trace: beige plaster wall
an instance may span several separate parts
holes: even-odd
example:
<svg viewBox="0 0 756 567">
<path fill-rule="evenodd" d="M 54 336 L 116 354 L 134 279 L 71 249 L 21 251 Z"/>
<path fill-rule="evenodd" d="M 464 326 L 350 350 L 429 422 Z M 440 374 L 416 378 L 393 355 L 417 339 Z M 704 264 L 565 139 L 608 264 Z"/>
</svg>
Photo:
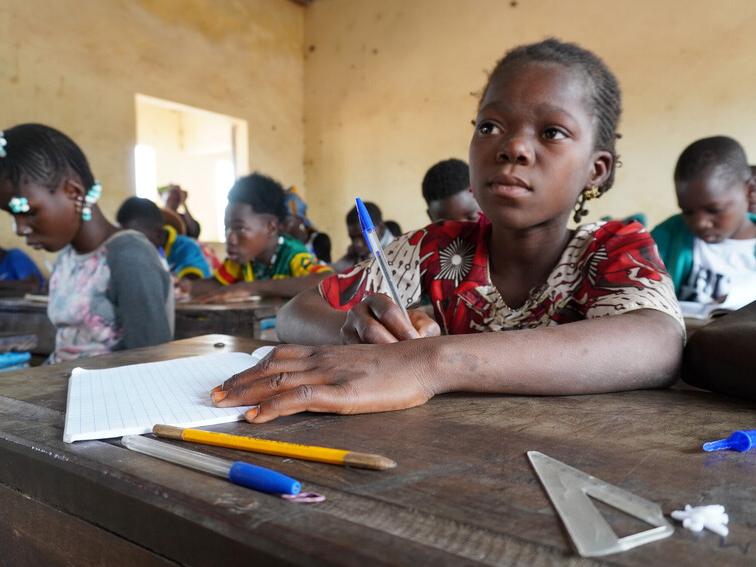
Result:
<svg viewBox="0 0 756 567">
<path fill-rule="evenodd" d="M 315 221 L 332 235 L 336 257 L 347 246 L 343 218 L 355 195 L 380 203 L 386 217 L 397 219 L 405 230 L 426 223 L 420 185 L 424 172 L 434 162 L 451 156 L 465 158 L 477 101 L 474 93 L 484 86 L 487 72 L 508 48 L 552 35 L 582 44 L 600 54 L 619 77 L 625 95 L 619 148 L 624 166 L 618 173 L 616 186 L 591 208 L 590 220 L 605 214 L 622 215 L 645 210 L 653 224 L 677 210 L 670 176 L 678 154 L 693 139 L 720 133 L 740 139 L 752 161 L 756 163 L 756 3 L 751 0 L 725 0 L 719 4 L 700 0 L 415 0 L 318 0 L 306 10 L 305 68 L 306 172 L 307 196 Z"/>
<path fill-rule="evenodd" d="M 0 15 L 0 128 L 27 121 L 47 123 L 68 133 L 82 146 L 104 188 L 102 207 L 111 219 L 122 199 L 134 193 L 133 150 L 136 138 L 135 93 L 147 94 L 247 120 L 249 127 L 249 164 L 286 182 L 302 185 L 304 180 L 303 157 L 303 62 L 304 8 L 285 0 L 1 0 Z M 0 215 L 0 245 L 13 246 L 23 242 L 10 234 L 9 215 Z"/>
</svg>

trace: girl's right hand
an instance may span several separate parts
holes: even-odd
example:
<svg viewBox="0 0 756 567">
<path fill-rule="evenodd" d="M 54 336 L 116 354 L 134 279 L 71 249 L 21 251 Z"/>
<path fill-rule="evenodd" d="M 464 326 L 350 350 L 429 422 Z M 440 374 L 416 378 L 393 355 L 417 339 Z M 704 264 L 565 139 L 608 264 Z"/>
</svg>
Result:
<svg viewBox="0 0 756 567">
<path fill-rule="evenodd" d="M 436 321 L 432 318 L 422 309 L 408 309 L 409 321 L 408 323 L 400 307 L 385 294 L 374 294 L 366 297 L 348 312 L 346 320 L 341 328 L 340 333 L 343 344 L 369 343 L 376 344 L 383 344 L 424 337 L 434 337 L 440 335 L 440 328 Z"/>
</svg>

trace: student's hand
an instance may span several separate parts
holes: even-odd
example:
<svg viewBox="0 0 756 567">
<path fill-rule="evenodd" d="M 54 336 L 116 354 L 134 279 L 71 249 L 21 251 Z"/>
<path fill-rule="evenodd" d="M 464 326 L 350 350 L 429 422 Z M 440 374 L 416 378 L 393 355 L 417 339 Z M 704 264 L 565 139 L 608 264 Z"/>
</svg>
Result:
<svg viewBox="0 0 756 567">
<path fill-rule="evenodd" d="M 174 285 L 175 285 L 175 289 L 176 299 L 182 298 L 182 300 L 187 300 L 192 298 L 192 280 L 184 278 L 176 281 Z"/>
<path fill-rule="evenodd" d="M 366 343 L 382 344 L 424 337 L 440 336 L 440 328 L 436 321 L 432 318 L 422 309 L 414 309 L 408 310 L 410 323 L 405 318 L 400 307 L 385 294 L 375 294 L 366 297 L 348 312 L 346 320 L 340 331 L 343 344 Z"/>
<path fill-rule="evenodd" d="M 232 377 L 211 392 L 213 403 L 219 407 L 254 405 L 245 415 L 248 422 L 261 423 L 283 416 L 306 411 L 351 414 L 397 410 L 422 405 L 435 394 L 427 362 L 414 342 L 405 342 L 389 345 L 314 346 L 282 345 L 277 347 L 255 366 Z"/>
</svg>

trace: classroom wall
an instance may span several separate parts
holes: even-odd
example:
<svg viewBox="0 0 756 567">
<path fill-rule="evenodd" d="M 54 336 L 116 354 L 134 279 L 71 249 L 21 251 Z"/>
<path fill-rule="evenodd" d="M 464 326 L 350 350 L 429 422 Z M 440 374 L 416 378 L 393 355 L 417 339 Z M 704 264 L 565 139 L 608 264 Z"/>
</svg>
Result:
<svg viewBox="0 0 756 567">
<path fill-rule="evenodd" d="M 681 150 L 694 139 L 716 134 L 729 134 L 742 142 L 752 162 L 756 162 L 756 64 L 756 1 L 728 0 L 720 4 L 699 0 L 569 0 L 412 0 L 318 0 L 307 8 L 305 20 L 305 168 L 308 200 L 314 220 L 333 237 L 335 258 L 347 247 L 343 217 L 357 195 L 380 204 L 386 218 L 397 219 L 406 231 L 427 221 L 419 186 L 426 169 L 438 160 L 453 157 L 466 158 L 478 94 L 485 84 L 486 73 L 509 47 L 551 36 L 577 42 L 599 53 L 619 77 L 624 93 L 624 111 L 618 148 L 623 162 L 613 189 L 590 207 L 589 221 L 607 214 L 621 216 L 644 210 L 654 224 L 676 210 L 670 173 Z"/>
<path fill-rule="evenodd" d="M 133 150 L 136 138 L 135 93 L 145 94 L 244 119 L 249 123 L 249 167 L 266 171 L 283 182 L 302 185 L 304 178 L 303 95 L 303 64 L 304 8 L 285 0 L 1 0 L 0 9 L 0 128 L 28 121 L 47 123 L 71 135 L 85 150 L 96 176 L 103 182 L 104 194 L 101 202 L 106 215 L 113 218 L 121 201 L 134 193 Z M 11 234 L 9 215 L 0 215 L 0 246 L 17 246 L 24 242 Z M 36 253 L 37 260 L 54 256 Z"/>
</svg>

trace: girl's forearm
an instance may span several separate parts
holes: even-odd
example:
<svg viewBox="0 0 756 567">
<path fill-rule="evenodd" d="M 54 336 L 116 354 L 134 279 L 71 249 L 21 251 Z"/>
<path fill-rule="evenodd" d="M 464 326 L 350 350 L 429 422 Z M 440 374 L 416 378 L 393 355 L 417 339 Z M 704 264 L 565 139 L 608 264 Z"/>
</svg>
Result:
<svg viewBox="0 0 756 567">
<path fill-rule="evenodd" d="M 681 326 L 672 317 L 653 310 L 642 310 L 626 314 L 537 329 L 442 337 L 415 341 L 418 345 L 417 356 L 423 356 L 427 362 L 427 377 L 435 393 L 458 391 L 536 395 L 563 395 L 597 393 L 668 386 L 675 378 L 679 369 L 683 345 Z"/>
<path fill-rule="evenodd" d="M 313 274 L 301 277 L 264 280 L 255 281 L 244 284 L 248 287 L 251 293 L 267 296 L 289 297 L 293 297 L 304 291 L 317 286 L 323 279 L 332 273 L 324 273 L 322 274 Z"/>
</svg>

